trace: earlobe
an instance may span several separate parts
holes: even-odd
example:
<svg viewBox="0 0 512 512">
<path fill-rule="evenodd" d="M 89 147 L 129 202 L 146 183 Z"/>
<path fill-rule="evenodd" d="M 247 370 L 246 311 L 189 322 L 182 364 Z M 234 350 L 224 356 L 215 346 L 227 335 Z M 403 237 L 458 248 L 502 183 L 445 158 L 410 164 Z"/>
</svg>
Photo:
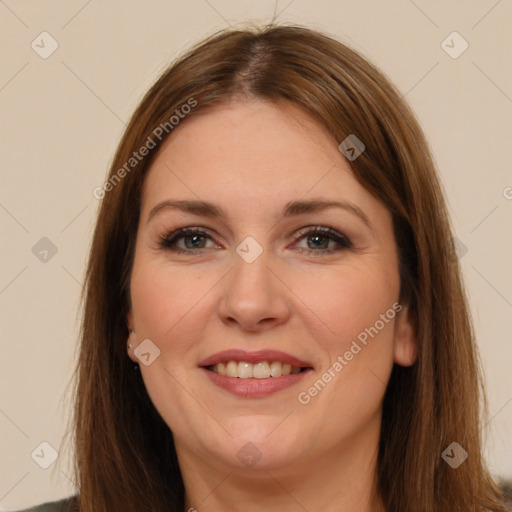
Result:
<svg viewBox="0 0 512 512">
<path fill-rule="evenodd" d="M 135 332 L 131 330 L 127 340 L 127 351 L 128 355 L 132 361 L 137 362 L 138 362 L 138 360 L 135 355 L 134 351 L 136 347 L 136 336 Z"/>
<path fill-rule="evenodd" d="M 129 357 L 132 361 L 137 362 L 137 358 L 134 354 L 134 350 L 136 346 L 135 343 L 135 335 L 133 323 L 133 315 L 131 309 L 127 314 L 127 325 L 129 332 L 129 334 L 126 345 L 127 345 L 127 353 Z"/>
<path fill-rule="evenodd" d="M 416 328 L 414 320 L 408 306 L 404 305 L 402 309 L 397 315 L 395 322 L 394 356 L 394 362 L 402 366 L 411 366 L 416 362 L 418 350 Z"/>
</svg>

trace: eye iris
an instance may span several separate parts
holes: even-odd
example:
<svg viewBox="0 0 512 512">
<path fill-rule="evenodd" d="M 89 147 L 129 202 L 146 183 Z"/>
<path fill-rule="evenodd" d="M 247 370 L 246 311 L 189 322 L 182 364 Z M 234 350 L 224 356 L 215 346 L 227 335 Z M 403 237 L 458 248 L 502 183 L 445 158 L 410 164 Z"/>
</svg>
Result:
<svg viewBox="0 0 512 512">
<path fill-rule="evenodd" d="M 316 235 L 310 235 L 308 238 L 311 240 L 316 240 L 316 241 L 324 239 L 324 244 L 317 245 L 313 245 L 313 248 L 327 248 L 328 242 L 329 242 L 328 238 L 323 235 L 319 234 L 314 234 Z M 309 243 L 308 241 L 308 245 L 309 247 Z"/>
<path fill-rule="evenodd" d="M 201 235 L 195 234 L 193 235 L 188 235 L 184 236 L 185 246 L 188 248 L 203 248 L 205 241 L 204 237 Z M 189 246 L 186 241 L 193 239 L 193 245 Z M 203 245 L 198 245 L 194 242 L 199 242 L 203 241 Z"/>
</svg>

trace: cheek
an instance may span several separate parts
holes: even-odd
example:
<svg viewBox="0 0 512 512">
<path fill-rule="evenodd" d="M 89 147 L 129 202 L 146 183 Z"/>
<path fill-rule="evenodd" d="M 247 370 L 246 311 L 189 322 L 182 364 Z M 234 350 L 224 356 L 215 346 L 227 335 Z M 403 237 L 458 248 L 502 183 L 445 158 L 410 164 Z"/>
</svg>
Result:
<svg viewBox="0 0 512 512">
<path fill-rule="evenodd" d="M 206 278 L 190 267 L 177 270 L 171 269 L 161 263 L 157 266 L 154 261 L 145 261 L 141 258 L 134 266 L 131 279 L 131 290 L 133 314 L 139 342 L 149 337 L 160 349 L 160 356 L 149 366 L 140 366 L 141 374 L 147 391 L 156 408 L 173 431 L 183 437 L 189 435 L 188 431 L 190 418 L 200 418 L 204 412 L 197 397 L 201 396 L 200 389 L 196 389 L 197 384 L 190 375 L 190 370 L 195 368 L 196 357 L 194 349 L 205 330 L 205 322 L 212 316 L 205 311 L 206 300 L 201 300 L 218 279 Z"/>
<path fill-rule="evenodd" d="M 398 270 L 394 271 L 394 266 L 375 264 L 374 260 L 365 265 L 350 266 L 334 269 L 326 268 L 310 274 L 315 277 L 304 280 L 297 280 L 293 287 L 294 292 L 315 315 L 318 321 L 316 331 L 321 333 L 317 339 L 332 358 L 345 352 L 359 335 L 364 339 L 364 334 L 377 323 L 380 338 L 388 341 L 392 339 L 393 321 L 395 314 L 393 307 L 399 296 L 399 279 Z M 385 322 L 380 319 L 383 314 Z"/>
<path fill-rule="evenodd" d="M 394 266 L 367 265 L 356 268 L 346 268 L 323 278 L 314 279 L 318 286 L 309 289 L 305 287 L 299 292 L 308 298 L 304 299 L 330 329 L 326 335 L 316 339 L 326 353 L 322 368 L 299 397 L 299 403 L 305 404 L 306 410 L 315 410 L 319 415 L 328 410 L 323 429 L 334 437 L 340 436 L 340 429 L 349 435 L 352 429 L 374 417 L 384 394 L 393 364 L 394 323 L 397 312 L 402 308 L 398 305 L 399 287 L 399 275 Z"/>
<path fill-rule="evenodd" d="M 300 404 L 309 403 L 318 411 L 340 411 L 332 414 L 334 434 L 338 424 L 354 425 L 375 414 L 383 395 L 393 364 L 394 319 L 398 310 L 399 284 L 398 270 L 394 270 L 395 266 L 375 264 L 373 260 L 372 264 L 342 268 L 330 273 L 317 273 L 314 287 L 304 286 L 297 290 L 307 305 L 318 315 L 324 328 L 322 336 L 315 329 L 315 337 L 323 352 L 322 367 L 307 388 L 301 390 L 304 394 L 299 397 Z"/>
<path fill-rule="evenodd" d="M 157 338 L 162 339 L 173 330 L 186 315 L 193 313 L 193 309 L 199 302 L 204 294 L 203 288 L 207 285 L 208 279 L 204 279 L 200 272 L 185 268 L 178 270 L 171 269 L 161 265 L 152 264 L 141 259 L 134 267 L 131 279 L 131 293 L 134 316 L 138 321 L 138 328 L 141 334 L 147 335 L 151 334 Z"/>
<path fill-rule="evenodd" d="M 131 281 L 131 291 L 133 314 L 139 341 L 149 337 L 160 349 L 159 366 L 183 378 L 187 370 L 195 367 L 197 360 L 196 350 L 214 313 L 213 304 L 208 295 L 219 281 L 222 275 L 214 272 L 206 272 L 192 266 L 187 266 L 177 270 L 159 262 L 141 260 L 134 265 Z M 153 372 L 147 372 L 149 378 Z"/>
</svg>

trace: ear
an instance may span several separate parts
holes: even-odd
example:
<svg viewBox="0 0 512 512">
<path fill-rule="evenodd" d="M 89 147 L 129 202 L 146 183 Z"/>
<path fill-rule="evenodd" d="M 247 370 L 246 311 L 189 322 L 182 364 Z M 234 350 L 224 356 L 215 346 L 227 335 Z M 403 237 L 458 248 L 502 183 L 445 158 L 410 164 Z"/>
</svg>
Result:
<svg viewBox="0 0 512 512">
<path fill-rule="evenodd" d="M 401 309 L 398 311 L 395 322 L 394 351 L 394 362 L 402 366 L 411 366 L 416 362 L 418 350 L 418 344 L 417 339 L 416 326 L 408 305 L 403 305 Z"/>
<path fill-rule="evenodd" d="M 134 350 L 136 347 L 135 343 L 136 339 L 135 331 L 133 333 L 133 315 L 131 311 L 127 315 L 127 326 L 129 331 L 129 335 L 126 343 L 127 353 L 131 360 L 135 362 L 139 362 L 137 358 L 134 354 Z"/>
</svg>

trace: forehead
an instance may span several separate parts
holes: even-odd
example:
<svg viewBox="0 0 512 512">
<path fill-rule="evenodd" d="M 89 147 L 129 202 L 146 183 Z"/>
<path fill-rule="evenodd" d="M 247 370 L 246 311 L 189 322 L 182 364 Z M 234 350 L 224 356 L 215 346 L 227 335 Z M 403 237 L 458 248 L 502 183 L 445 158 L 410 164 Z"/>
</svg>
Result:
<svg viewBox="0 0 512 512">
<path fill-rule="evenodd" d="M 379 207 L 374 199 L 355 178 L 349 165 L 338 149 L 338 143 L 322 124 L 296 105 L 259 101 L 238 101 L 206 111 L 195 117 L 190 117 L 164 142 L 152 164 L 144 184 L 142 201 L 144 213 L 148 212 L 155 203 L 171 198 L 201 199 L 213 201 L 254 216 L 258 213 L 254 208 L 281 208 L 283 203 L 312 196 L 335 200 L 343 198 L 371 211 Z"/>
</svg>

